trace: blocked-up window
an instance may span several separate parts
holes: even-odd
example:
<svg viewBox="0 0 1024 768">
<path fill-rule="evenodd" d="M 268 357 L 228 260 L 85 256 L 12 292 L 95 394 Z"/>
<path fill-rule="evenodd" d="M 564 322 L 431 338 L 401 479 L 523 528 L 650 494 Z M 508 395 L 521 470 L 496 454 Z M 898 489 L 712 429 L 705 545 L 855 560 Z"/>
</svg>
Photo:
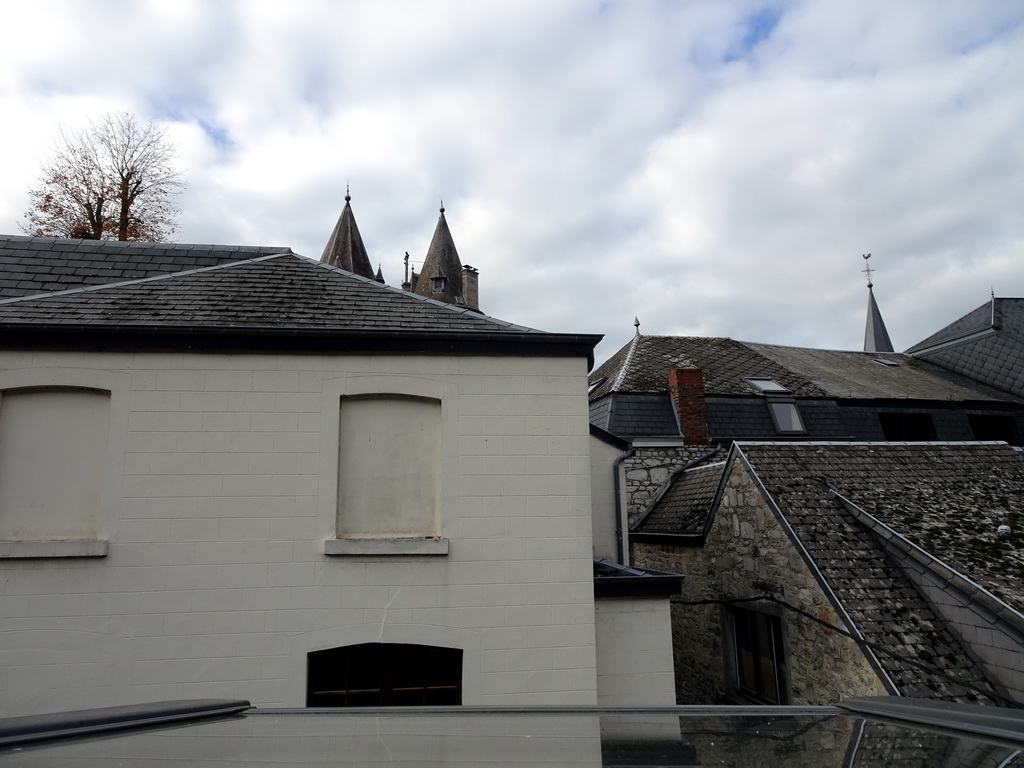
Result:
<svg viewBox="0 0 1024 768">
<path fill-rule="evenodd" d="M 96 539 L 105 483 L 110 409 L 110 392 L 102 390 L 61 387 L 4 390 L 0 395 L 0 539 L 12 541 Z"/>
<path fill-rule="evenodd" d="M 441 450 L 441 401 L 425 398 L 391 395 L 342 397 L 340 407 L 337 538 L 425 538 L 440 536 Z"/>
</svg>

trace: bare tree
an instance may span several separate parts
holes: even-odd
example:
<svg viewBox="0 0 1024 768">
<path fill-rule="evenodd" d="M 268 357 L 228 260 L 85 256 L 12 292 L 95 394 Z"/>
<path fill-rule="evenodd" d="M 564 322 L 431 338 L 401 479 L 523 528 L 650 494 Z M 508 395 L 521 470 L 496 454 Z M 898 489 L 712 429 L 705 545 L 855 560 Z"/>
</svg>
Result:
<svg viewBox="0 0 1024 768">
<path fill-rule="evenodd" d="M 173 199 L 185 186 L 180 173 L 174 168 L 175 148 L 167 139 L 164 131 L 150 122 L 141 125 L 131 113 L 106 115 L 79 132 L 61 134 L 50 159 L 44 166 L 39 182 L 29 190 L 30 206 L 21 230 L 33 236 L 150 241 L 165 240 L 174 232 L 177 209 Z"/>
</svg>

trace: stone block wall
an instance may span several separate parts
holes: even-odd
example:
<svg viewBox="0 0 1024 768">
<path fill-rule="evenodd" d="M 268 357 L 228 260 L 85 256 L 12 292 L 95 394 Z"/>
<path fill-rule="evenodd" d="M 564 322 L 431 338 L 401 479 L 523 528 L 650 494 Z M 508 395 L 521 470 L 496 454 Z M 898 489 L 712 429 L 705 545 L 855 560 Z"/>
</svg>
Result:
<svg viewBox="0 0 1024 768">
<path fill-rule="evenodd" d="M 627 512 L 629 523 L 633 524 L 665 484 L 673 471 L 706 454 L 713 448 L 709 445 L 693 446 L 636 446 L 634 455 L 624 462 L 627 503 Z"/>
<path fill-rule="evenodd" d="M 673 633 L 678 704 L 719 704 L 736 693 L 727 689 L 726 665 L 734 662 L 724 657 L 722 601 L 763 596 L 775 597 L 835 627 L 846 628 L 744 467 L 739 461 L 732 463 L 725 493 L 704 547 L 689 548 L 641 543 L 631 544 L 634 565 L 686 574 L 681 597 L 673 599 Z M 850 696 L 885 695 L 886 690 L 855 642 L 793 611 L 781 608 L 790 704 L 828 705 Z M 778 604 L 765 602 L 768 611 L 780 610 Z M 713 601 L 708 605 L 687 605 L 695 601 Z M 748 602 L 743 607 L 758 609 L 758 603 Z"/>
</svg>

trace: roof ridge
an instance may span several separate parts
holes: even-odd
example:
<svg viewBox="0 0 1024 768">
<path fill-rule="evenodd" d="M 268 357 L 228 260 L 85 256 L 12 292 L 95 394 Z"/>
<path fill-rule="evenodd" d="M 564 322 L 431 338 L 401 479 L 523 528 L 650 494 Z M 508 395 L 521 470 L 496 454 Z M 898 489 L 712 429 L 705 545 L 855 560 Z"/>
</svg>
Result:
<svg viewBox="0 0 1024 768">
<path fill-rule="evenodd" d="M 167 273 L 117 282 L 85 286 L 59 291 L 38 293 L 6 299 L 0 299 L 0 305 L 6 305 L 38 299 L 72 295 L 88 292 L 97 292 L 112 288 L 129 286 L 202 273 L 235 267 L 287 256 L 293 256 L 305 259 L 289 249 L 280 253 L 266 255 L 204 267 L 189 270 Z"/>
<path fill-rule="evenodd" d="M 610 392 L 616 392 L 622 386 L 642 336 L 638 329 L 630 343 L 630 348 L 615 380 L 610 388 Z"/>
<path fill-rule="evenodd" d="M 509 328 L 526 332 L 547 333 L 543 330 L 520 325 L 488 315 L 477 310 L 473 310 L 466 306 L 453 304 L 418 294 L 365 277 L 357 273 L 349 271 L 341 267 L 323 262 L 319 262 L 308 259 L 312 266 L 338 272 L 362 282 L 373 285 L 380 289 L 384 289 L 393 293 L 448 310 L 455 313 L 484 319 Z"/>
</svg>

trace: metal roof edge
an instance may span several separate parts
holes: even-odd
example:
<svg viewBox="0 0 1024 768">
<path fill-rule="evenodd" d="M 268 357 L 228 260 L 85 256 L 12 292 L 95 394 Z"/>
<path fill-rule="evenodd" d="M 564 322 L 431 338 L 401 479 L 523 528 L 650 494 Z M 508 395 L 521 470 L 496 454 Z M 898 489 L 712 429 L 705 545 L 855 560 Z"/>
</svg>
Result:
<svg viewBox="0 0 1024 768">
<path fill-rule="evenodd" d="M 830 487 L 829 493 L 841 502 L 853 517 L 881 540 L 885 548 L 899 560 L 903 559 L 903 555 L 908 556 L 925 569 L 944 581 L 952 583 L 970 600 L 975 600 L 1002 620 L 1007 621 L 1015 631 L 1024 635 L 1024 614 L 964 574 L 920 547 L 868 512 Z"/>
<path fill-rule="evenodd" d="M 586 357 L 592 366 L 594 348 L 601 339 L 600 335 L 505 331 L 449 331 L 428 329 L 303 328 L 193 325 L 189 326 L 135 326 L 129 325 L 0 323 L 0 349 L 103 349 L 107 350 L 176 349 L 211 352 L 240 351 L 315 353 L 367 352 L 500 355 L 535 354 L 539 356 Z"/>
<path fill-rule="evenodd" d="M 980 330 L 972 331 L 925 346 L 921 346 L 921 343 L 909 348 L 903 353 L 911 357 L 918 358 L 932 352 L 936 352 L 948 347 L 956 345 L 997 333 L 999 328 L 992 326 Z"/>
</svg>

